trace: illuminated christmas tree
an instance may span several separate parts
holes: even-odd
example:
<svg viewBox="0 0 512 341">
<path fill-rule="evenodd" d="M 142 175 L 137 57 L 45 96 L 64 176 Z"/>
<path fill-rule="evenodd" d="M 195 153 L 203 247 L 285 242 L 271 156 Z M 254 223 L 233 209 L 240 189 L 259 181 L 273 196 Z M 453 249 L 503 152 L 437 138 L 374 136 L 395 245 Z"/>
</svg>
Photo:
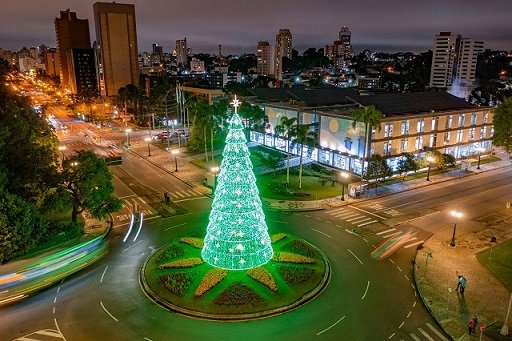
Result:
<svg viewBox="0 0 512 341">
<path fill-rule="evenodd" d="M 202 252 L 203 259 L 212 266 L 232 270 L 243 270 L 259 266 L 268 262 L 273 254 L 271 243 L 254 174 L 252 168 L 242 122 L 236 110 L 240 104 L 236 97 L 232 103 L 236 111 L 231 119 L 219 175 L 206 235 Z"/>
</svg>

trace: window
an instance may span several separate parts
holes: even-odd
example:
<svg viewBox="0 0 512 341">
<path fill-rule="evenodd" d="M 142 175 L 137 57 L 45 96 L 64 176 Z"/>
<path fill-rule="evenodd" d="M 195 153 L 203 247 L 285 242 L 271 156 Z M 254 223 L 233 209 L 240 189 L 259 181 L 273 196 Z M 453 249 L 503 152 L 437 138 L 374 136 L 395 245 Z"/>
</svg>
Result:
<svg viewBox="0 0 512 341">
<path fill-rule="evenodd" d="M 469 140 L 474 139 L 475 132 L 475 128 L 470 128 L 468 134 L 468 138 Z"/>
<path fill-rule="evenodd" d="M 390 155 L 391 153 L 391 141 L 385 141 L 384 144 L 383 155 Z"/>
<path fill-rule="evenodd" d="M 439 118 L 437 117 L 433 117 L 432 119 L 431 130 L 433 131 L 438 129 L 438 122 Z"/>
<path fill-rule="evenodd" d="M 471 114 L 470 123 L 470 125 L 476 125 L 477 118 L 477 114 L 476 113 L 472 113 L 474 114 Z"/>
<path fill-rule="evenodd" d="M 415 147 L 416 150 L 419 150 L 423 149 L 423 136 L 420 136 L 416 138 Z"/>
<path fill-rule="evenodd" d="M 430 137 L 429 147 L 436 147 L 437 141 L 437 134 L 431 134 Z"/>
<path fill-rule="evenodd" d="M 485 113 L 483 117 L 483 123 L 487 123 L 488 117 L 488 113 Z"/>
<path fill-rule="evenodd" d="M 408 148 L 408 139 L 402 139 L 400 142 L 400 152 L 407 152 Z"/>
<path fill-rule="evenodd" d="M 386 124 L 384 127 L 384 137 L 392 137 L 393 135 L 393 124 Z"/>
<path fill-rule="evenodd" d="M 453 116 L 451 115 L 449 115 L 448 117 L 447 115 L 446 126 L 445 128 L 448 129 L 452 127 Z"/>
<path fill-rule="evenodd" d="M 457 130 L 456 141 L 456 143 L 458 143 L 462 142 L 463 132 L 463 130 Z"/>
<path fill-rule="evenodd" d="M 487 126 L 483 126 L 480 131 L 480 139 L 484 139 L 486 135 L 486 132 Z"/>
<path fill-rule="evenodd" d="M 409 134 L 409 120 L 405 120 L 407 121 L 403 121 L 401 127 L 401 133 L 402 135 L 406 135 Z"/>
<path fill-rule="evenodd" d="M 462 127 L 464 126 L 465 114 L 460 114 L 459 116 L 458 123 L 458 127 Z"/>
<path fill-rule="evenodd" d="M 446 132 L 444 136 L 444 144 L 450 144 L 450 138 L 451 132 Z"/>
<path fill-rule="evenodd" d="M 417 123 L 417 132 L 420 133 L 424 132 L 424 129 L 425 121 L 422 117 L 422 119 L 419 119 Z"/>
</svg>

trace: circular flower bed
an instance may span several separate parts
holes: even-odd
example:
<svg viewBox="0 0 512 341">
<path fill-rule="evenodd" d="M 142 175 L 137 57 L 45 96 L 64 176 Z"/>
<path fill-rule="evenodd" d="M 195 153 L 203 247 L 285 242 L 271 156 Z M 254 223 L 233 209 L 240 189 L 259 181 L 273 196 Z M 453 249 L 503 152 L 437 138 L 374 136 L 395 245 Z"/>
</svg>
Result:
<svg viewBox="0 0 512 341">
<path fill-rule="evenodd" d="M 280 233 L 271 236 L 274 257 L 263 266 L 242 271 L 219 269 L 213 267 L 201 259 L 202 238 L 186 237 L 173 241 L 159 249 L 147 259 L 141 271 L 141 282 L 144 290 L 158 303 L 180 313 L 193 316 L 220 320 L 257 318 L 283 312 L 296 307 L 311 299 L 322 291 L 328 281 L 330 274 L 330 266 L 326 257 L 321 251 L 304 240 L 292 235 Z"/>
</svg>

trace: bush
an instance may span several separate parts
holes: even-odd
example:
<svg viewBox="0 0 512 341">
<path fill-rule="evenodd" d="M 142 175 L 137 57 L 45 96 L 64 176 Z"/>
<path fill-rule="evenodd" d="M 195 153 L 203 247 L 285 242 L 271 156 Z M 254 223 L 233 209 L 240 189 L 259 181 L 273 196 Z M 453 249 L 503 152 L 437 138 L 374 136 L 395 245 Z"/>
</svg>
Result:
<svg viewBox="0 0 512 341">
<path fill-rule="evenodd" d="M 266 286 L 271 290 L 275 292 L 276 292 L 278 288 L 273 278 L 271 273 L 266 269 L 261 267 L 256 267 L 258 268 L 252 268 L 247 271 L 248 276 Z"/>
<path fill-rule="evenodd" d="M 310 268 L 281 266 L 276 269 L 285 282 L 290 286 L 292 286 L 308 281 L 311 277 L 314 272 L 314 270 Z"/>
<path fill-rule="evenodd" d="M 185 293 L 189 288 L 193 278 L 189 273 L 173 273 L 173 274 L 161 276 L 160 278 L 164 284 L 166 288 L 174 294 L 179 297 L 183 297 Z"/>
<path fill-rule="evenodd" d="M 204 240 L 201 238 L 183 237 L 184 238 L 180 238 L 180 242 L 187 244 L 197 249 L 202 249 L 204 245 Z"/>
<path fill-rule="evenodd" d="M 184 249 L 180 246 L 175 244 L 171 244 L 170 246 L 166 248 L 164 252 L 160 255 L 157 261 L 158 262 L 160 262 L 168 260 L 177 258 L 183 256 L 185 253 Z"/>
<path fill-rule="evenodd" d="M 295 239 L 288 243 L 282 247 L 281 246 L 281 250 L 286 251 L 293 253 L 298 254 L 309 257 L 313 257 L 316 255 L 316 251 L 308 244 L 301 240 L 297 240 Z"/>
<path fill-rule="evenodd" d="M 218 305 L 235 306 L 239 306 L 247 304 L 257 304 L 263 302 L 263 298 L 259 295 L 251 288 L 239 282 L 235 282 L 227 288 L 216 298 L 215 297 L 214 303 Z"/>
<path fill-rule="evenodd" d="M 311 258 L 304 256 L 286 252 L 277 252 L 279 253 L 274 253 L 272 260 L 278 262 L 299 263 L 307 263 L 312 264 L 316 262 Z"/>
<path fill-rule="evenodd" d="M 158 267 L 159 269 L 174 268 L 180 268 L 193 267 L 199 265 L 203 263 L 202 259 L 195 257 L 194 258 L 190 258 L 184 259 L 179 260 L 163 264 L 162 264 Z"/>
<path fill-rule="evenodd" d="M 287 237 L 287 235 L 283 233 L 278 233 L 280 234 L 275 234 L 271 236 L 271 243 L 273 244 Z"/>
<path fill-rule="evenodd" d="M 218 269 L 213 269 L 207 272 L 196 290 L 194 294 L 197 297 L 201 296 L 207 291 L 212 288 L 224 279 L 228 275 L 228 270 L 222 269 L 216 268 Z"/>
</svg>

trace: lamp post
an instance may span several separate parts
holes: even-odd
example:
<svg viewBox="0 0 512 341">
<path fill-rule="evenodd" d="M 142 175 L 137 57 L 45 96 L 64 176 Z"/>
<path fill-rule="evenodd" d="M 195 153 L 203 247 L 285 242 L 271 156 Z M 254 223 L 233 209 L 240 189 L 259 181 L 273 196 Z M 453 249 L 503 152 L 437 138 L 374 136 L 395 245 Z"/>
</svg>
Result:
<svg viewBox="0 0 512 341">
<path fill-rule="evenodd" d="M 348 178 L 348 174 L 345 172 L 341 172 L 340 175 L 341 175 L 342 191 L 341 197 L 341 201 L 345 201 L 344 196 L 345 195 L 344 191 L 345 183 L 344 179 Z"/>
<path fill-rule="evenodd" d="M 150 143 L 151 139 L 150 137 L 146 137 L 145 140 L 147 142 L 148 150 L 148 157 L 151 156 Z"/>
<path fill-rule="evenodd" d="M 64 160 L 64 150 L 68 149 L 67 148 L 66 146 L 60 146 L 57 148 L 61 151 L 62 157 L 62 164 Z"/>
<path fill-rule="evenodd" d="M 132 130 L 129 128 L 125 130 L 126 134 L 127 141 L 126 142 L 129 147 L 130 143 L 129 134 Z"/>
<path fill-rule="evenodd" d="M 217 177 L 219 169 L 219 167 L 215 166 L 216 167 L 212 167 L 211 170 L 214 174 L 214 186 L 212 192 L 214 192 L 216 188 L 217 184 Z"/>
<path fill-rule="evenodd" d="M 481 152 L 485 151 L 485 148 L 480 148 L 482 147 L 478 148 L 478 160 L 477 169 L 481 170 L 480 169 L 481 159 Z"/>
<path fill-rule="evenodd" d="M 178 172 L 177 155 L 178 153 L 179 155 L 179 150 L 175 149 L 171 151 L 173 152 L 172 153 L 175 157 L 175 172 Z"/>
<path fill-rule="evenodd" d="M 430 181 L 430 174 L 431 164 L 435 159 L 431 156 L 427 156 L 429 157 L 426 157 L 428 167 L 426 181 Z"/>
<path fill-rule="evenodd" d="M 455 241 L 456 227 L 458 218 L 462 217 L 462 213 L 460 212 L 455 211 L 451 211 L 451 213 L 450 213 L 455 219 L 453 230 L 452 241 L 451 239 L 450 245 L 451 247 L 455 247 Z"/>
</svg>

